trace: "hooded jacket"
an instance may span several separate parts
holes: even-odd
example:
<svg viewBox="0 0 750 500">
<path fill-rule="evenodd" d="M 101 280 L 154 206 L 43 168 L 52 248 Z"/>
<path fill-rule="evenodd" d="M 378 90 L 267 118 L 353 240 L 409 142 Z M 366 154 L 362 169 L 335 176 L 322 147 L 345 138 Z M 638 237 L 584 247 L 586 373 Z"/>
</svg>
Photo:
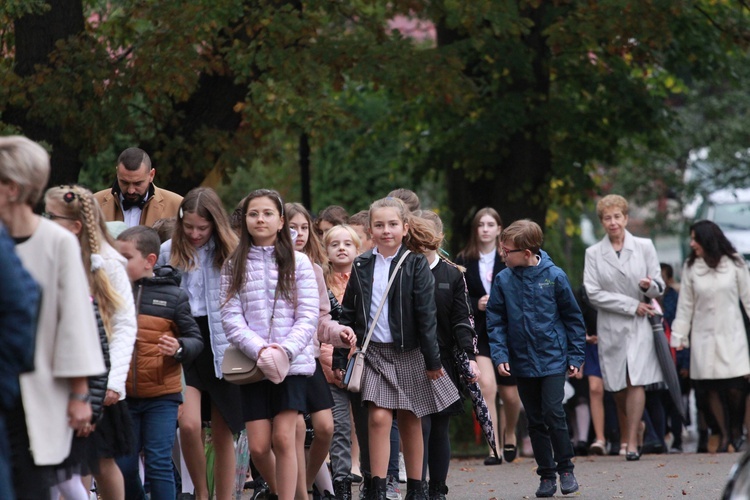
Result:
<svg viewBox="0 0 750 500">
<path fill-rule="evenodd" d="M 152 398 L 172 394 L 178 394 L 182 392 L 181 369 L 180 363 L 187 364 L 192 362 L 203 349 L 203 341 L 197 324 L 190 313 L 188 297 L 185 291 L 180 289 L 180 273 L 169 265 L 155 268 L 153 277 L 139 279 L 134 284 L 134 292 L 136 307 L 138 314 L 138 329 L 132 361 L 126 384 L 127 396 L 131 398 Z M 180 354 L 174 357 L 164 356 L 159 352 L 158 344 L 162 334 L 176 337 L 183 349 Z"/>
<path fill-rule="evenodd" d="M 436 312 L 434 279 L 425 256 L 411 252 L 401 266 L 388 294 L 389 316 L 389 326 L 395 347 L 405 351 L 419 347 L 424 357 L 427 370 L 436 370 L 442 367 L 439 352 L 436 330 Z M 343 299 L 340 323 L 353 329 L 357 336 L 357 345 L 361 347 L 370 326 L 370 309 L 372 298 L 372 284 L 376 256 L 370 250 L 357 257 L 353 263 L 351 275 Z M 389 277 L 406 248 L 402 245 L 390 264 Z"/>
<path fill-rule="evenodd" d="M 506 268 L 495 277 L 487 307 L 487 328 L 493 362 L 495 366 L 508 362 L 513 375 L 521 377 L 540 377 L 564 374 L 569 366 L 580 367 L 584 361 L 585 327 L 583 317 L 565 272 L 553 263 L 546 252 L 540 250 L 540 260 L 537 266 Z"/>
</svg>

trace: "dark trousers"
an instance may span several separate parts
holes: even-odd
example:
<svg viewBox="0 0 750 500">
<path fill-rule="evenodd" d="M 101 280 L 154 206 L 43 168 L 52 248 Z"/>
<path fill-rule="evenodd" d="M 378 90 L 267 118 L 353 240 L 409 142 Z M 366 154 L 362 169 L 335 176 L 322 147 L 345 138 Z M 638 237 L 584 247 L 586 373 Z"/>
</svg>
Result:
<svg viewBox="0 0 750 500">
<path fill-rule="evenodd" d="M 535 459 L 538 465 L 537 474 L 543 478 L 555 480 L 556 473 L 572 472 L 574 468 L 572 461 L 574 454 L 573 448 L 570 440 L 565 413 L 562 402 L 564 393 L 565 374 L 533 378 L 518 377 L 518 391 L 523 404 L 528 422 L 529 435 Z"/>
</svg>

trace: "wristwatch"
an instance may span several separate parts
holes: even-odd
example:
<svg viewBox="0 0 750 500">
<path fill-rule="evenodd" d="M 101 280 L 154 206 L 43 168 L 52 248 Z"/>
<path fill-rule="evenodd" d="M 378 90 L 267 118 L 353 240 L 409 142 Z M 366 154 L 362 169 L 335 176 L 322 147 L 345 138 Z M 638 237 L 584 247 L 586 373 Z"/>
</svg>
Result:
<svg viewBox="0 0 750 500">
<path fill-rule="evenodd" d="M 175 353 L 173 357 L 179 360 L 179 357 L 180 359 L 184 350 L 184 349 L 182 345 L 180 345 Z"/>
<path fill-rule="evenodd" d="M 89 393 L 75 393 L 71 392 L 69 395 L 69 400 L 74 400 L 79 401 L 85 403 L 89 403 L 91 399 L 91 397 Z"/>
</svg>

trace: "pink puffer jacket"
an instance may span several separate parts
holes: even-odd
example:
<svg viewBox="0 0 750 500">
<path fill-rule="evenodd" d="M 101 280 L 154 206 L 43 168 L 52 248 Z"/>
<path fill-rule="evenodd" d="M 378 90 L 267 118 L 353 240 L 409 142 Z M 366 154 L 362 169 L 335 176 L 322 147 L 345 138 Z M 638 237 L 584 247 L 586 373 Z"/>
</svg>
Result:
<svg viewBox="0 0 750 500">
<path fill-rule="evenodd" d="M 247 257 L 245 286 L 241 292 L 228 300 L 226 295 L 231 278 L 226 265 L 222 271 L 220 300 L 222 324 L 228 341 L 252 359 L 257 359 L 261 348 L 276 342 L 284 347 L 291 355 L 290 375 L 312 375 L 315 370 L 313 339 L 318 327 L 319 305 L 319 293 L 312 265 L 304 254 L 295 251 L 297 299 L 296 307 L 281 298 L 277 299 L 272 330 L 269 334 L 269 325 L 274 303 L 274 293 L 278 279 L 278 274 L 273 247 L 251 247 Z"/>
</svg>

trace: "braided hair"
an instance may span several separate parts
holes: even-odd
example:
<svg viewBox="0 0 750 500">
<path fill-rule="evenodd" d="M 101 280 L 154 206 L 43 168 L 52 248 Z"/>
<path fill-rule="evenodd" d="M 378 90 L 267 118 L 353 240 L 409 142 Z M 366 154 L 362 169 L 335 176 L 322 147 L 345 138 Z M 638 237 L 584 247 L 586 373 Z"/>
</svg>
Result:
<svg viewBox="0 0 750 500">
<path fill-rule="evenodd" d="M 62 185 L 47 190 L 44 199 L 47 206 L 53 203 L 61 213 L 55 215 L 64 217 L 71 221 L 80 223 L 80 230 L 77 234 L 81 248 L 83 264 L 87 274 L 91 294 L 98 304 L 108 338 L 111 337 L 111 324 L 112 318 L 117 309 L 122 305 L 123 299 L 113 287 L 105 270 L 102 266 L 101 249 L 103 244 L 113 245 L 113 241 L 107 230 L 101 210 L 92 193 L 87 189 L 77 185 Z"/>
</svg>

